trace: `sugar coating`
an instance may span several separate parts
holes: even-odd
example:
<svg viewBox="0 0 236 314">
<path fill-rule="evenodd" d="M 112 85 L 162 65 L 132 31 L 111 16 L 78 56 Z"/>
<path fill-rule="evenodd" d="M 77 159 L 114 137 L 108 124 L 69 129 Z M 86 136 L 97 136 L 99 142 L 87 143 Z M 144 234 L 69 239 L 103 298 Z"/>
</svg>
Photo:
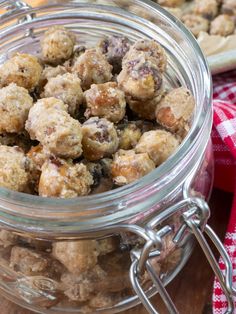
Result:
<svg viewBox="0 0 236 314">
<path fill-rule="evenodd" d="M 211 23 L 210 30 L 210 34 L 213 35 L 228 36 L 234 33 L 235 27 L 235 26 L 234 22 L 231 16 L 224 14 L 216 17 Z"/>
<path fill-rule="evenodd" d="M 6 132 L 11 133 L 21 133 L 24 129 L 25 123 L 28 117 L 29 110 L 33 105 L 33 100 L 26 89 L 18 86 L 12 82 L 9 86 L 0 89 L 0 114 L 1 118 L 0 123 L 0 135 Z"/>
<path fill-rule="evenodd" d="M 67 69 L 64 66 L 60 65 L 56 66 L 52 66 L 46 65 L 42 72 L 39 82 L 38 86 L 40 91 L 41 91 L 48 81 L 51 78 L 55 77 L 59 75 L 63 75 L 63 74 L 67 73 Z"/>
<path fill-rule="evenodd" d="M 52 26 L 45 32 L 42 38 L 41 42 L 41 46 L 42 54 L 44 61 L 52 64 L 57 65 L 68 59 L 72 56 L 75 43 L 75 35 L 62 26 Z"/>
<path fill-rule="evenodd" d="M 48 271 L 49 264 L 49 260 L 39 252 L 35 252 L 34 250 L 19 246 L 14 246 L 11 251 L 10 263 L 10 267 L 14 268 L 15 270 L 19 271 L 24 274 L 30 276 L 43 274 Z"/>
<path fill-rule="evenodd" d="M 108 255 L 99 256 L 98 263 L 90 269 L 84 272 L 71 273 L 67 272 L 62 275 L 61 280 L 64 286 L 64 292 L 70 300 L 82 302 L 91 301 L 94 297 L 100 293 L 112 293 L 116 292 L 117 296 L 119 292 L 130 287 L 129 277 L 127 276 L 129 265 L 130 264 L 126 262 L 129 260 L 129 255 L 125 252 L 115 252 Z M 88 246 L 90 245 L 88 242 Z"/>
<path fill-rule="evenodd" d="M 84 46 L 78 46 L 74 48 L 74 50 L 73 54 L 70 59 L 69 59 L 63 63 L 63 65 L 67 71 L 67 72 L 71 72 L 74 65 L 79 56 L 80 56 L 86 51 L 86 47 Z"/>
<path fill-rule="evenodd" d="M 110 81 L 112 77 L 112 66 L 108 62 L 105 56 L 100 52 L 95 49 L 88 49 L 81 55 L 76 59 L 71 71 L 77 74 L 81 80 L 81 85 L 84 90 L 89 89 L 92 84 L 101 84 Z"/>
<path fill-rule="evenodd" d="M 108 61 L 113 67 L 113 73 L 119 73 L 121 69 L 122 61 L 123 58 L 128 51 L 131 45 L 131 44 L 130 40 L 126 37 L 120 36 L 113 36 L 107 37 L 100 40 L 97 46 L 97 49 L 102 52 L 101 53 L 105 55 Z"/>
<path fill-rule="evenodd" d="M 152 99 L 160 94 L 162 90 L 162 82 L 163 84 L 162 74 L 156 65 L 143 55 L 142 56 L 133 61 L 127 62 L 118 76 L 117 81 L 119 86 L 125 93 L 127 97 L 138 100 L 143 100 L 141 101 Z"/>
<path fill-rule="evenodd" d="M 108 237 L 108 238 L 97 240 L 99 255 L 100 256 L 108 254 L 114 252 L 119 246 L 119 241 L 114 237 Z"/>
<path fill-rule="evenodd" d="M 152 99 L 144 101 L 134 99 L 131 97 L 127 97 L 127 102 L 131 110 L 136 113 L 139 118 L 141 118 L 149 120 L 155 120 L 155 112 L 158 105 L 162 97 L 163 90 L 161 88 L 157 96 Z"/>
<path fill-rule="evenodd" d="M 58 76 L 49 78 L 47 83 L 44 88 L 44 91 L 41 96 L 46 98 L 49 97 L 54 97 L 61 100 L 66 104 L 68 105 L 68 111 L 70 115 L 75 116 L 79 109 L 79 106 L 82 104 L 83 100 L 83 93 L 82 89 L 80 85 L 81 81 L 80 80 L 76 74 L 68 73 L 66 73 Z"/>
<path fill-rule="evenodd" d="M 116 130 L 113 123 L 104 118 L 99 119 L 98 117 L 94 117 L 87 120 L 82 126 L 82 130 L 83 138 L 82 137 L 83 154 L 86 159 L 91 161 L 98 160 L 104 157 L 108 157 L 115 153 L 118 147 L 119 142 Z"/>
<path fill-rule="evenodd" d="M 99 254 L 97 242 L 94 240 L 83 240 L 81 241 L 67 241 L 63 242 L 63 241 L 53 243 L 53 248 L 52 253 L 54 257 L 58 260 L 73 274 L 79 274 L 93 269 L 97 263 L 97 258 Z"/>
<path fill-rule="evenodd" d="M 153 161 L 149 157 L 147 153 L 137 153 L 133 150 L 119 150 L 114 156 L 112 167 L 112 174 L 115 184 L 122 186 L 123 185 L 131 183 L 141 178 L 150 172 L 155 169 L 155 165 Z"/>
<path fill-rule="evenodd" d="M 162 6 L 171 7 L 177 7 L 181 5 L 186 1 L 184 0 L 156 0 L 157 3 Z"/>
<path fill-rule="evenodd" d="M 26 157 L 23 151 L 17 146 L 13 147 L 6 146 L 4 145 L 0 145 L 0 186 L 6 188 L 16 191 L 22 192 L 26 191 L 30 181 L 30 162 Z"/>
<path fill-rule="evenodd" d="M 16 53 L 16 54 L 4 63 L 0 68 L 0 86 L 6 86 L 13 83 L 30 91 L 33 91 L 39 82 L 42 71 L 42 68 L 36 57 L 31 55 L 27 54 Z"/>
<path fill-rule="evenodd" d="M 162 99 L 157 107 L 156 112 L 156 118 L 158 123 L 164 127 L 172 132 L 175 132 L 184 137 L 189 129 L 189 124 L 192 117 L 195 105 L 195 101 L 194 98 L 189 90 L 183 87 L 171 90 L 163 99 Z"/>
<path fill-rule="evenodd" d="M 40 144 L 36 145 L 38 146 L 32 146 L 30 150 L 28 151 L 27 156 L 30 160 L 32 165 L 31 168 L 30 175 L 31 173 L 31 181 L 34 189 L 38 194 L 38 189 L 39 181 L 41 173 L 41 169 L 43 165 L 50 157 L 50 153 Z"/>
<path fill-rule="evenodd" d="M 88 195 L 91 189 L 91 185 L 93 184 L 93 179 L 86 167 L 86 166 L 80 163 L 74 164 L 68 161 L 56 158 L 52 158 L 45 161 L 41 168 L 41 174 L 39 182 L 38 191 L 40 196 L 45 197 L 73 198 L 80 196 Z"/>
<path fill-rule="evenodd" d="M 106 272 L 98 265 L 97 266 L 96 262 L 92 268 L 85 272 L 79 272 L 73 273 L 67 272 L 62 275 L 61 280 L 64 289 L 64 293 L 68 298 L 68 299 L 72 301 L 85 302 L 90 300 L 98 293 L 99 289 L 99 283 L 106 281 L 108 281 Z M 91 260 L 90 260 L 88 255 L 89 262 L 91 261 L 91 263 L 96 259 L 96 256 L 90 255 Z M 63 255 L 68 251 L 66 247 L 66 251 L 61 253 L 63 259 L 68 259 Z M 77 266 L 78 262 L 75 260 L 75 270 L 77 270 Z M 69 252 L 70 255 L 76 255 L 77 254 L 73 252 Z M 73 256 L 72 257 L 72 261 L 74 260 Z M 91 258 L 94 257 L 94 259 Z M 83 263 L 83 258 L 82 261 Z"/>
<path fill-rule="evenodd" d="M 122 68 L 123 68 L 128 64 L 133 62 L 137 59 L 143 58 L 150 61 L 152 63 L 158 68 L 160 72 L 164 72 L 166 70 L 167 64 L 167 58 L 165 50 L 162 48 L 160 44 L 153 40 L 138 40 L 132 45 L 127 53 L 124 57 L 122 63 Z"/>
<path fill-rule="evenodd" d="M 50 156 L 49 152 L 46 150 L 44 148 L 41 144 L 36 145 L 38 146 L 32 146 L 30 150 L 28 151 L 27 156 L 34 164 L 37 169 L 40 170 L 41 170 L 41 168 L 44 163 Z"/>
<path fill-rule="evenodd" d="M 188 29 L 192 32 L 195 37 L 198 37 L 201 31 L 206 32 L 208 32 L 210 24 L 208 20 L 205 18 L 199 15 L 193 14 L 187 14 L 182 17 L 182 21 Z"/>
<path fill-rule="evenodd" d="M 82 133 L 80 123 L 71 117 L 67 112 L 68 107 L 61 100 L 51 97 L 38 100 L 30 110 L 28 119 L 25 126 L 26 130 L 29 132 L 31 139 L 36 139 L 49 151 L 57 156 L 67 158 L 78 158 L 82 153 L 82 148 L 81 144 L 82 138 Z"/>
<path fill-rule="evenodd" d="M 119 143 L 119 147 L 120 149 L 129 150 L 135 147 L 139 140 L 142 134 L 140 129 L 135 123 L 129 122 L 123 125 L 118 129 Z"/>
<path fill-rule="evenodd" d="M 126 104 L 125 95 L 123 91 L 119 89 L 117 83 L 113 82 L 110 82 L 102 84 L 92 85 L 91 88 L 84 93 L 84 96 L 87 109 L 84 115 L 88 118 L 91 116 L 97 116 L 101 118 L 105 118 L 112 122 L 116 123 L 123 119 L 126 111 Z"/>
<path fill-rule="evenodd" d="M 218 4 L 217 0 L 195 0 L 194 13 L 202 16 L 207 19 L 212 20 L 218 13 Z"/>
<path fill-rule="evenodd" d="M 145 132 L 141 137 L 136 147 L 135 148 L 135 152 L 138 153 L 148 153 L 150 159 L 154 162 L 156 166 L 160 165 L 170 157 L 178 147 L 180 143 L 178 139 L 171 133 L 167 131 L 163 130 L 152 130 L 154 131 Z"/>
</svg>

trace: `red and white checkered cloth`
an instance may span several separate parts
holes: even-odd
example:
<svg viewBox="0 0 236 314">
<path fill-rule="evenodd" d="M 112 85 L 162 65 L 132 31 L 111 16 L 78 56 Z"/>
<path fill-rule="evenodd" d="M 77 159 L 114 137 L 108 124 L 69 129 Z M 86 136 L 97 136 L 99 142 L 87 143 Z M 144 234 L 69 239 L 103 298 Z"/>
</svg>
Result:
<svg viewBox="0 0 236 314">
<path fill-rule="evenodd" d="M 212 132 L 212 137 L 215 160 L 215 186 L 227 191 L 234 192 L 234 199 L 232 207 L 231 215 L 224 243 L 233 264 L 233 281 L 236 287 L 236 71 L 232 71 L 232 72 L 217 76 L 213 79 L 214 83 L 214 126 Z M 220 286 L 219 282 L 215 279 L 213 298 L 213 314 L 224 314 L 227 309 L 227 302 Z M 220 259 L 220 266 L 223 271 L 225 267 L 223 263 Z M 235 299 L 235 307 L 236 305 L 236 297 Z"/>
</svg>

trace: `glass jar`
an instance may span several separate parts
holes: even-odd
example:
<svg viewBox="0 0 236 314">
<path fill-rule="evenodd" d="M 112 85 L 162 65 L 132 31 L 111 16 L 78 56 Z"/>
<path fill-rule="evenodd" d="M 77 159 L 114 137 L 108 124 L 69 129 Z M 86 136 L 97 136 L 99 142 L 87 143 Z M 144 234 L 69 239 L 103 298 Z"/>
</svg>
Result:
<svg viewBox="0 0 236 314">
<path fill-rule="evenodd" d="M 46 199 L 0 188 L 0 283 L 1 293 L 12 301 L 24 307 L 40 313 L 115 313 L 123 311 L 138 304 L 141 300 L 150 313 L 157 313 L 147 299 L 158 291 L 172 313 L 177 313 L 164 287 L 169 282 L 174 278 L 184 265 L 193 250 L 193 233 L 205 249 L 205 254 L 210 254 L 201 231 L 205 230 L 212 239 L 217 239 L 206 223 L 209 216 L 209 210 L 205 201 L 209 198 L 212 186 L 213 172 L 213 161 L 210 136 L 212 122 L 211 91 L 211 78 L 207 64 L 194 38 L 183 26 L 167 13 L 152 2 L 148 1 L 128 1 L 63 1 L 59 5 L 49 1 L 42 1 L 47 5 L 32 9 L 21 1 L 4 1 L 0 4 L 6 11 L 0 18 L 1 23 L 0 32 L 1 41 L 0 58 L 1 63 L 16 51 L 37 54 L 39 49 L 39 40 L 46 27 L 57 24 L 63 25 L 73 30 L 78 36 L 80 43 L 92 46 L 104 35 L 125 35 L 134 41 L 140 38 L 153 38 L 165 47 L 168 57 L 168 68 L 165 78 L 166 83 L 174 87 L 181 85 L 187 86 L 192 92 L 196 100 L 196 107 L 190 132 L 176 153 L 162 165 L 138 181 L 118 189 L 96 195 L 67 200 L 57 199 Z M 226 293 L 230 294 L 230 272 L 221 281 Z M 207 255 L 215 272 L 219 271 L 216 261 Z M 228 261 L 222 247 L 218 244 L 219 249 L 227 263 Z"/>
</svg>

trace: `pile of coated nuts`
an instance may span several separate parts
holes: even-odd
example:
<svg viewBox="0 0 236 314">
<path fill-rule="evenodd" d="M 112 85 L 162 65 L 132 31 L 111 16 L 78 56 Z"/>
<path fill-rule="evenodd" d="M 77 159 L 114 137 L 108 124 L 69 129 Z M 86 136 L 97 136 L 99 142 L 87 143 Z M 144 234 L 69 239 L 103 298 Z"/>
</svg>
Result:
<svg viewBox="0 0 236 314">
<path fill-rule="evenodd" d="M 182 86 L 172 89 L 166 87 L 165 74 L 167 67 L 167 58 L 165 50 L 154 40 L 139 40 L 132 44 L 128 38 L 116 36 L 102 38 L 95 48 L 87 48 L 80 45 L 74 33 L 61 26 L 53 26 L 44 33 L 41 39 L 41 58 L 25 53 L 17 53 L 0 66 L 0 144 L 0 186 L 21 192 L 48 197 L 70 198 L 104 192 L 133 182 L 143 177 L 167 160 L 177 149 L 189 130 L 195 105 L 194 99 L 190 91 Z"/>
</svg>

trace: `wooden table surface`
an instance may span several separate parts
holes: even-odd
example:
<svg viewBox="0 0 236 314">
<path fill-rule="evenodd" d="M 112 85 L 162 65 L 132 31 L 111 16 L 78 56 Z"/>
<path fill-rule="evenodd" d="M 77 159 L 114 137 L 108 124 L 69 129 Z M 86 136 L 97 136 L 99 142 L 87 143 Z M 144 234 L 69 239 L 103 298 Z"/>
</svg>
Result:
<svg viewBox="0 0 236 314">
<path fill-rule="evenodd" d="M 200 249 L 196 247 L 193 254 L 188 262 L 186 266 L 173 282 L 169 285 L 168 290 L 178 309 L 181 314 L 211 314 L 211 299 L 213 280 L 213 275 L 210 268 L 205 259 L 203 254 Z M 212 214 L 210 221 L 210 225 L 215 229 L 218 235 L 222 238 L 225 232 L 229 216 L 232 197 L 232 195 L 216 190 L 213 193 L 210 203 Z M 0 297 L 0 301 L 1 307 L 0 314 L 32 314 L 32 312 L 21 308 L 19 306 L 15 305 L 2 297 Z M 126 314 L 146 314 L 144 307 L 140 306 L 136 308 L 126 312 Z M 158 298 L 156 296 L 153 301 L 158 307 L 160 314 L 164 314 L 167 313 L 164 307 Z"/>
</svg>

